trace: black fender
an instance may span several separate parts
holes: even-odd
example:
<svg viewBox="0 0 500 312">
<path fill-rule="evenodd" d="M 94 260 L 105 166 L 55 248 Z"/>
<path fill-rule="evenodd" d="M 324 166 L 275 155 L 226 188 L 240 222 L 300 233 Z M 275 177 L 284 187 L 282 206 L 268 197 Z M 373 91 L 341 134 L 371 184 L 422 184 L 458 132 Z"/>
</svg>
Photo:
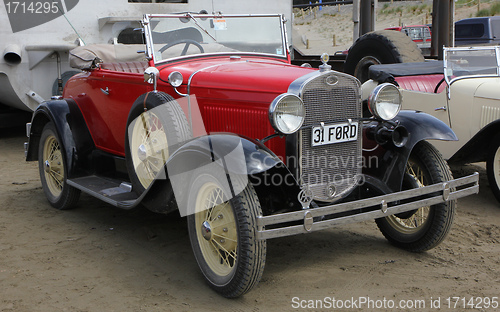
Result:
<svg viewBox="0 0 500 312">
<path fill-rule="evenodd" d="M 229 172 L 236 174 L 244 174 L 248 175 L 255 174 L 265 171 L 275 166 L 279 163 L 282 163 L 281 159 L 260 142 L 250 138 L 233 134 L 219 133 L 198 137 L 188 142 L 174 152 L 167 162 L 167 166 L 173 169 L 176 174 L 183 172 L 187 172 L 216 161 L 222 165 L 225 160 Z M 227 161 L 233 161 L 233 163 L 227 165 Z"/>
<path fill-rule="evenodd" d="M 437 140 L 458 141 L 457 137 L 450 127 L 440 120 L 426 113 L 415 111 L 406 110 L 401 112 L 392 120 L 400 127 L 404 127 L 407 131 L 408 135 L 406 143 L 400 147 L 394 146 L 391 142 L 381 145 L 377 145 L 375 141 L 365 138 L 363 154 L 363 172 L 366 177 L 366 181 L 381 192 L 386 193 L 395 192 L 401 190 L 406 164 L 412 151 L 416 144 L 424 140 Z M 380 122 L 374 121 L 365 125 L 365 132 L 380 126 Z"/>
<path fill-rule="evenodd" d="M 261 188 L 264 179 L 257 177 L 266 172 L 271 172 L 283 177 L 288 176 L 290 181 L 286 184 L 298 189 L 297 182 L 280 158 L 259 141 L 234 134 L 216 133 L 195 138 L 185 143 L 170 156 L 165 165 L 165 175 L 159 174 L 153 183 L 166 186 L 170 184 L 175 193 L 177 205 L 182 216 L 186 214 L 183 208 L 187 202 L 189 186 L 194 171 L 204 166 L 217 166 L 227 174 L 233 177 L 243 176 L 251 183 L 259 182 L 256 188 Z M 149 209 L 153 209 L 153 205 L 147 205 L 148 202 L 158 203 L 156 197 L 165 197 L 156 192 L 149 192 L 156 187 L 152 185 L 144 199 L 144 203 Z M 157 210 L 159 206 L 155 204 L 157 212 L 163 212 Z"/>
<path fill-rule="evenodd" d="M 39 143 L 42 131 L 45 125 L 49 122 L 53 123 L 55 127 L 61 147 L 66 157 L 68 178 L 77 177 L 82 169 L 89 167 L 90 157 L 91 152 L 95 149 L 95 146 L 81 111 L 76 102 L 72 99 L 63 99 L 44 102 L 38 106 L 33 114 L 26 158 L 27 161 L 33 161 L 38 160 Z"/>
<path fill-rule="evenodd" d="M 500 138 L 500 120 L 495 120 L 484 127 L 477 133 L 461 148 L 447 161 L 453 163 L 461 164 L 477 162 L 486 161 L 488 153 L 490 149 L 493 142 L 497 142 Z"/>
</svg>

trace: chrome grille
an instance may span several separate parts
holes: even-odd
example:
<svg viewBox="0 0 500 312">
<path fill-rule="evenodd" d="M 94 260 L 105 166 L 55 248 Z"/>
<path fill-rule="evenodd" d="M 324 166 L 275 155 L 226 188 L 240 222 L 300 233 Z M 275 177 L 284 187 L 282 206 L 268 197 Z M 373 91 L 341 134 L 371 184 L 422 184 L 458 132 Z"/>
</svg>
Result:
<svg viewBox="0 0 500 312">
<path fill-rule="evenodd" d="M 361 149 L 362 125 L 359 121 L 358 134 L 358 140 L 349 142 L 331 144 L 313 147 L 311 142 L 312 134 L 312 128 L 302 130 L 299 135 L 299 143 L 300 163 L 299 174 L 304 187 L 308 187 L 313 192 L 313 199 L 330 202 L 340 198 L 355 187 L 360 177 L 361 169 Z M 306 108 L 305 126 L 318 126 L 322 121 L 326 125 L 339 122 L 345 122 L 349 120 L 358 121 L 361 116 L 360 86 L 358 81 L 350 76 L 335 72 L 327 72 L 309 80 L 302 86 L 301 95 Z M 336 191 L 333 197 L 329 192 L 332 188 Z M 330 85 L 326 82 L 336 81 L 335 85 Z M 330 75 L 335 75 L 334 79 L 327 79 Z"/>
</svg>

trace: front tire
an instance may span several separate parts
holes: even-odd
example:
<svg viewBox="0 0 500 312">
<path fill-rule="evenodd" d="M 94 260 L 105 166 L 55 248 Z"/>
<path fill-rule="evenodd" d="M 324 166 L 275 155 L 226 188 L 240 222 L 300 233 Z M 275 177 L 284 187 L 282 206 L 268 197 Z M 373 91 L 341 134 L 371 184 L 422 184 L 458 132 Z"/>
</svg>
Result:
<svg viewBox="0 0 500 312">
<path fill-rule="evenodd" d="M 416 210 L 381 218 L 376 220 L 377 225 L 384 236 L 393 244 L 403 249 L 415 252 L 425 251 L 435 247 L 444 240 L 452 226 L 455 213 L 456 202 L 454 200 L 439 204 L 428 207 L 422 207 Z M 453 177 L 448 165 L 434 146 L 427 142 L 423 141 L 417 144 L 411 154 L 407 164 L 406 173 L 403 185 L 403 189 L 407 189 L 426 186 L 437 183 L 451 180 Z"/>
<path fill-rule="evenodd" d="M 490 149 L 487 160 L 487 174 L 490 187 L 496 199 L 500 202 L 500 143 L 497 138 L 493 140 L 494 144 Z"/>
<path fill-rule="evenodd" d="M 138 195 L 145 191 L 155 178 L 163 172 L 165 164 L 171 153 L 183 143 L 191 138 L 191 132 L 185 115 L 179 104 L 168 94 L 161 92 L 150 92 L 140 96 L 135 102 L 130 111 L 127 122 L 127 130 L 128 136 L 125 140 L 125 149 L 127 170 L 134 189 Z"/>
<path fill-rule="evenodd" d="M 204 276 L 210 287 L 223 296 L 229 298 L 235 298 L 251 290 L 260 280 L 265 266 L 266 240 L 257 240 L 257 236 L 256 217 L 263 214 L 256 192 L 251 185 L 247 185 L 241 193 L 228 200 L 230 192 L 227 188 L 226 175 L 220 170 L 207 170 L 202 168 L 194 173 L 189 193 L 188 207 L 195 210 L 188 217 L 188 226 L 190 239 L 193 251 L 198 264 Z M 238 183 L 236 180 L 230 183 Z"/>
<path fill-rule="evenodd" d="M 59 141 L 56 130 L 52 122 L 48 122 L 43 129 L 40 140 L 38 153 L 39 171 L 42 187 L 48 201 L 53 207 L 61 210 L 73 208 L 77 202 L 81 192 L 77 189 L 67 184 L 67 163 L 66 156 Z"/>
</svg>

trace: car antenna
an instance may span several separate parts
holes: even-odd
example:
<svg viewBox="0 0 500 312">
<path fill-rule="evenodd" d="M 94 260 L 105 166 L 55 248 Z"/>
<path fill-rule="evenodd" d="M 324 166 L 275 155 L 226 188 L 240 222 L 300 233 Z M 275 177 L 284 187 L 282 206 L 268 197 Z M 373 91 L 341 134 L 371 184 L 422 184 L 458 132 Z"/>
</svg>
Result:
<svg viewBox="0 0 500 312">
<path fill-rule="evenodd" d="M 65 13 L 61 8 L 59 3 L 56 4 L 56 5 L 61 13 L 62 15 L 67 21 L 78 37 L 79 39 L 83 44 L 84 45 L 86 45 L 85 42 L 73 25 L 67 17 Z"/>
</svg>

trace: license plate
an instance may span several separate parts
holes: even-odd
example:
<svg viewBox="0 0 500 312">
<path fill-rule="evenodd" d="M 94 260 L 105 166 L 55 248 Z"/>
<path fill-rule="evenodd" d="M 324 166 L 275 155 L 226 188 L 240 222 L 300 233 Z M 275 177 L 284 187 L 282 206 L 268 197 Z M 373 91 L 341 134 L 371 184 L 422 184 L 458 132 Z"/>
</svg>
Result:
<svg viewBox="0 0 500 312">
<path fill-rule="evenodd" d="M 318 126 L 312 128 L 312 146 L 318 146 L 353 141 L 357 140 L 358 136 L 358 122 L 353 122 L 349 123 L 339 123 L 328 125 L 323 126 L 325 127 Z"/>
</svg>

